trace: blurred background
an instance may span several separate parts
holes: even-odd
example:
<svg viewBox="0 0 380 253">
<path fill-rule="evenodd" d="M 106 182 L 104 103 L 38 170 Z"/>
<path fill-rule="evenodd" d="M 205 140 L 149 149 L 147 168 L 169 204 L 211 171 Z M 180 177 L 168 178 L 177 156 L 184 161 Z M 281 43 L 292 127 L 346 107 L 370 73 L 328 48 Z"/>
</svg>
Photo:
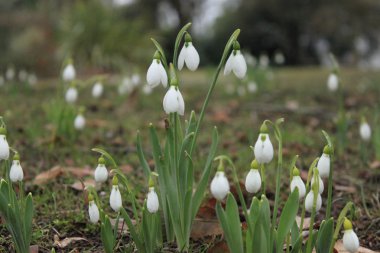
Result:
<svg viewBox="0 0 380 253">
<path fill-rule="evenodd" d="M 88 71 L 120 71 L 149 62 L 154 51 L 149 38 L 154 36 L 165 47 L 167 52 L 172 52 L 173 42 L 179 28 L 187 22 L 193 22 L 192 31 L 194 43 L 202 56 L 201 65 L 213 65 L 218 61 L 226 40 L 234 29 L 239 28 L 243 31 L 239 39 L 244 50 L 257 58 L 266 54 L 271 60 L 278 54 L 282 54 L 285 60 L 284 65 L 329 65 L 328 53 L 333 51 L 342 65 L 359 67 L 363 69 L 380 69 L 380 0 L 290 0 L 286 1 L 274 0 L 101 0 L 67 0 L 63 1 L 41 0 L 1 0 L 0 5 L 0 71 L 4 73 L 8 66 L 35 72 L 40 77 L 57 75 L 64 59 L 69 56 L 74 58 L 82 73 Z"/>
</svg>

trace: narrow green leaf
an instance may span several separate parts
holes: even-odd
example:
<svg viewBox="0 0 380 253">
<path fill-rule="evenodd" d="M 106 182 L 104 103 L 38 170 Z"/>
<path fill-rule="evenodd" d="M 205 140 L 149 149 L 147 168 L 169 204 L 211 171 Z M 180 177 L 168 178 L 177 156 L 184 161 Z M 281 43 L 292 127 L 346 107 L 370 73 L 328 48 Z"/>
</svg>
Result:
<svg viewBox="0 0 380 253">
<path fill-rule="evenodd" d="M 230 233 L 231 233 L 231 238 L 233 245 L 233 252 L 240 253 L 244 253 L 242 234 L 241 222 L 240 221 L 238 207 L 235 199 L 231 193 L 229 193 L 227 197 L 226 207 L 225 211 L 228 224 Z"/>
<path fill-rule="evenodd" d="M 151 40 L 154 44 L 156 48 L 159 52 L 160 53 L 162 58 L 161 59 L 162 62 L 166 70 L 168 67 L 168 63 L 166 58 L 165 55 L 164 51 L 162 47 L 155 39 L 151 38 Z"/>
<path fill-rule="evenodd" d="M 125 210 L 126 209 L 122 208 L 120 210 L 120 214 L 126 223 L 130 232 L 132 238 L 138 248 L 141 248 L 143 242 L 142 242 L 140 237 L 133 224 L 131 219 L 130 218 L 128 214 Z"/>
<path fill-rule="evenodd" d="M 150 174 L 150 168 L 147 161 L 146 161 L 142 146 L 141 141 L 140 133 L 138 130 L 137 134 L 136 141 L 137 152 L 139 160 L 144 172 L 146 178 L 149 178 Z"/>
<path fill-rule="evenodd" d="M 300 230 L 298 226 L 296 221 L 294 221 L 291 231 L 291 244 L 294 246 L 296 243 L 300 235 Z"/>
<path fill-rule="evenodd" d="M 282 211 L 279 223 L 278 229 L 277 242 L 277 247 L 276 245 L 277 252 L 283 252 L 283 245 L 285 238 L 290 231 L 295 220 L 298 211 L 299 205 L 299 197 L 298 188 L 296 188 L 291 194 L 288 199 Z"/>
<path fill-rule="evenodd" d="M 34 212 L 33 202 L 32 195 L 33 194 L 29 193 L 25 201 L 25 208 L 24 212 L 25 216 L 24 219 L 25 229 L 25 233 L 27 241 L 26 240 L 27 245 L 30 245 L 30 243 L 32 232 L 32 220 Z"/>
<path fill-rule="evenodd" d="M 332 244 L 333 240 L 334 226 L 334 222 L 333 218 L 328 219 L 330 220 L 324 221 L 322 222 L 318 235 L 317 239 L 316 246 L 317 253 L 324 253 L 329 252 L 331 244 Z"/>
</svg>

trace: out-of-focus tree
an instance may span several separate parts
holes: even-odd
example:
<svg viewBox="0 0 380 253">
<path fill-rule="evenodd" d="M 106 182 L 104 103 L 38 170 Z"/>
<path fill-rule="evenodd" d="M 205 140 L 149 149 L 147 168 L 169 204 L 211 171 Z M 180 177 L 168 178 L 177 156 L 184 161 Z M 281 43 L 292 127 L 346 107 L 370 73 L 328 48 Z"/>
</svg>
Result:
<svg viewBox="0 0 380 253">
<path fill-rule="evenodd" d="M 240 27 L 243 31 L 239 39 L 244 47 L 249 49 L 255 56 L 264 52 L 272 56 L 278 50 L 284 52 L 288 64 L 316 63 L 318 58 L 315 44 L 321 41 L 326 41 L 328 49 L 340 57 L 348 59 L 354 50 L 354 39 L 360 36 L 373 43 L 379 39 L 380 7 L 380 0 L 334 0 L 290 0 L 286 1 L 274 0 L 242 0 L 236 8 L 228 10 L 215 22 L 215 31 L 214 43 L 220 41 L 231 32 L 225 27 Z M 214 45 L 209 47 L 220 50 L 221 45 Z"/>
</svg>

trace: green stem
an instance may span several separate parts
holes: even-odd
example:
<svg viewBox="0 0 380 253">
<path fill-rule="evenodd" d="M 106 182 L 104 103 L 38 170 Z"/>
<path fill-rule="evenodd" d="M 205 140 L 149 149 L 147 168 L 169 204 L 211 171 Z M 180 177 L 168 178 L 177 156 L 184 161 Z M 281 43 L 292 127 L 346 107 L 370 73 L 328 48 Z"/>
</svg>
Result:
<svg viewBox="0 0 380 253">
<path fill-rule="evenodd" d="M 272 220 L 272 231 L 274 234 L 274 232 L 277 216 L 279 202 L 280 184 L 282 169 L 282 140 L 281 136 L 279 136 L 278 141 L 278 162 L 276 176 L 276 184 L 275 199 Z M 273 242 L 272 245 L 271 247 L 273 247 Z"/>
<path fill-rule="evenodd" d="M 265 168 L 265 164 L 263 164 L 265 163 L 261 164 L 261 170 L 262 186 L 262 195 L 265 195 L 266 193 L 266 181 Z"/>
<path fill-rule="evenodd" d="M 348 202 L 341 212 L 338 218 L 337 224 L 334 232 L 333 239 L 332 244 L 331 242 L 329 253 L 332 253 L 333 251 L 334 246 L 338 238 L 341 227 L 343 225 L 344 219 L 347 215 L 347 212 L 352 208 L 353 204 L 352 202 Z"/>
<path fill-rule="evenodd" d="M 199 119 L 197 122 L 196 128 L 194 133 L 194 137 L 190 146 L 189 153 L 190 157 L 192 155 L 195 145 L 200 127 L 200 125 L 202 122 L 204 117 L 205 111 L 207 107 L 213 91 L 215 87 L 220 72 L 227 59 L 229 51 L 232 46 L 232 44 L 237 38 L 240 32 L 240 28 L 234 31 L 234 32 L 227 43 L 220 62 L 214 75 L 213 78 L 212 82 L 205 99 L 200 113 Z"/>
</svg>

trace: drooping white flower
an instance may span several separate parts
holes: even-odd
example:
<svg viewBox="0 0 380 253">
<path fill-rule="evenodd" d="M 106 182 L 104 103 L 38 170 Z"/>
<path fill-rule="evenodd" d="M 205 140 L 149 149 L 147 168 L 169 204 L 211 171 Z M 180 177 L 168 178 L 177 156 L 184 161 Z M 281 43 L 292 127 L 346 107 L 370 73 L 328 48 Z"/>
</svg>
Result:
<svg viewBox="0 0 380 253">
<path fill-rule="evenodd" d="M 6 134 L 7 132 L 5 127 L 4 126 L 0 126 L 0 161 L 3 160 L 8 160 L 10 151 L 9 149 L 9 145 L 6 138 Z"/>
<path fill-rule="evenodd" d="M 371 128 L 369 124 L 364 120 L 363 121 L 360 126 L 360 136 L 363 141 L 369 141 L 371 137 Z"/>
<path fill-rule="evenodd" d="M 86 120 L 82 113 L 79 113 L 76 117 L 74 121 L 74 125 L 75 129 L 79 130 L 83 130 L 85 126 L 86 122 Z"/>
<path fill-rule="evenodd" d="M 304 183 L 299 175 L 299 170 L 295 167 L 293 170 L 293 176 L 290 187 L 291 188 L 291 192 L 293 192 L 295 188 L 298 188 L 299 195 L 299 199 L 303 198 L 305 196 L 306 192 L 306 188 Z"/>
<path fill-rule="evenodd" d="M 319 159 L 317 164 L 317 168 L 319 172 L 320 177 L 325 178 L 329 177 L 330 169 L 330 155 L 331 151 L 329 146 L 327 144 L 324 148 L 323 153 Z"/>
<path fill-rule="evenodd" d="M 267 128 L 264 122 L 261 127 L 259 136 L 255 144 L 254 149 L 254 154 L 257 161 L 261 164 L 269 163 L 273 159 L 274 151 L 272 143 L 271 143 Z"/>
<path fill-rule="evenodd" d="M 256 193 L 260 190 L 262 182 L 260 174 L 257 168 L 255 169 L 253 168 L 252 167 L 246 177 L 245 184 L 246 190 L 251 193 Z"/>
<path fill-rule="evenodd" d="M 15 71 L 13 67 L 8 67 L 5 74 L 6 79 L 9 81 L 13 80 L 15 75 Z"/>
<path fill-rule="evenodd" d="M 38 79 L 37 81 L 37 76 L 33 73 L 32 73 L 28 75 L 28 80 L 27 80 L 29 84 L 29 85 L 33 86 L 37 83 Z"/>
<path fill-rule="evenodd" d="M 277 51 L 274 57 L 274 60 L 276 64 L 280 65 L 284 64 L 285 60 L 285 57 L 282 52 L 278 51 Z"/>
<path fill-rule="evenodd" d="M 18 74 L 18 78 L 21 82 L 25 82 L 27 79 L 28 73 L 23 69 L 19 71 Z"/>
<path fill-rule="evenodd" d="M 71 104 L 76 102 L 78 96 L 78 92 L 76 88 L 74 87 L 69 87 L 66 92 L 65 97 L 66 102 Z"/>
<path fill-rule="evenodd" d="M 182 48 L 179 55 L 178 60 L 178 69 L 181 71 L 185 63 L 189 70 L 194 71 L 197 69 L 200 61 L 200 58 L 198 53 L 192 43 L 192 39 L 190 35 L 191 34 L 186 33 L 185 38 L 185 43 Z"/>
<path fill-rule="evenodd" d="M 217 171 L 211 183 L 210 189 L 212 194 L 216 199 L 221 201 L 222 200 L 225 198 L 230 190 L 229 182 L 228 181 L 225 175 L 224 171 Z"/>
<path fill-rule="evenodd" d="M 100 157 L 98 161 L 98 165 L 96 169 L 95 170 L 94 175 L 95 181 L 101 183 L 105 182 L 108 178 L 108 173 L 107 169 L 105 165 L 105 159 L 102 157 Z"/>
<path fill-rule="evenodd" d="M 89 206 L 88 208 L 89 216 L 91 223 L 96 224 L 99 220 L 99 210 L 94 200 L 90 200 L 92 201 L 89 201 Z"/>
<path fill-rule="evenodd" d="M 154 189 L 154 187 L 149 187 L 149 192 L 147 196 L 147 208 L 150 213 L 156 213 L 158 211 L 159 207 L 159 202 L 157 194 Z"/>
<path fill-rule="evenodd" d="M 122 200 L 120 191 L 118 185 L 118 180 L 116 176 L 115 175 L 112 181 L 113 184 L 110 196 L 110 205 L 112 209 L 116 212 L 118 212 L 122 206 Z"/>
<path fill-rule="evenodd" d="M 24 175 L 23 170 L 20 164 L 20 159 L 18 154 L 16 154 L 13 159 L 12 164 L 10 171 L 9 177 L 12 182 L 18 182 L 23 180 Z"/>
<path fill-rule="evenodd" d="M 136 73 L 132 75 L 131 79 L 133 86 L 138 86 L 140 84 L 141 80 L 140 75 Z"/>
<path fill-rule="evenodd" d="M 257 89 L 257 85 L 256 82 L 252 81 L 248 83 L 247 88 L 250 93 L 256 93 Z"/>
<path fill-rule="evenodd" d="M 338 76 L 334 73 L 330 73 L 330 74 L 327 81 L 327 86 L 329 90 L 333 92 L 337 90 L 339 85 L 339 81 Z"/>
<path fill-rule="evenodd" d="M 266 69 L 269 65 L 270 61 L 268 55 L 266 54 L 261 54 L 259 57 L 259 67 L 263 69 Z"/>
<path fill-rule="evenodd" d="M 62 73 L 62 78 L 65 82 L 69 82 L 75 79 L 76 75 L 76 72 L 74 67 L 72 63 L 70 63 L 66 65 Z"/>
<path fill-rule="evenodd" d="M 351 253 L 355 253 L 358 251 L 359 247 L 359 240 L 356 234 L 353 230 L 352 223 L 346 218 L 345 217 L 344 224 L 344 230 L 343 241 L 343 245 L 346 250 Z"/>
<path fill-rule="evenodd" d="M 224 75 L 228 74 L 232 71 L 239 79 L 243 79 L 245 76 L 247 69 L 247 65 L 243 56 L 240 51 L 240 47 L 239 42 L 235 41 L 233 46 L 233 50 L 227 61 L 225 65 L 224 71 Z"/>
<path fill-rule="evenodd" d="M 177 112 L 180 115 L 184 115 L 185 106 L 183 97 L 178 87 L 171 85 L 169 89 L 164 97 L 163 101 L 163 105 L 164 111 L 168 114 Z"/>
<path fill-rule="evenodd" d="M 319 179 L 318 182 L 319 180 L 319 185 L 318 189 L 320 194 L 322 194 L 324 190 L 324 184 L 322 179 L 318 174 Z M 314 174 L 311 180 L 311 185 L 313 185 L 315 180 L 314 179 Z"/>
<path fill-rule="evenodd" d="M 103 93 L 104 88 L 102 83 L 100 82 L 96 82 L 93 87 L 92 90 L 92 96 L 95 98 L 99 98 Z"/>
<path fill-rule="evenodd" d="M 312 212 L 313 205 L 314 199 L 314 194 L 312 189 L 307 195 L 305 201 L 305 208 L 308 212 Z M 318 192 L 317 196 L 316 205 L 316 211 L 317 213 L 320 209 L 322 205 L 322 198 L 320 194 Z"/>
<path fill-rule="evenodd" d="M 121 84 L 118 87 L 118 91 L 119 95 L 123 95 L 132 92 L 134 86 L 130 78 L 128 77 L 124 77 L 122 80 Z"/>
<path fill-rule="evenodd" d="M 152 93 L 153 89 L 148 85 L 144 85 L 142 90 L 145 95 L 148 95 Z"/>
<path fill-rule="evenodd" d="M 146 79 L 147 77 L 147 82 L 152 88 L 155 87 L 161 83 L 164 87 L 167 87 L 168 79 L 167 74 L 161 62 L 161 57 L 159 53 L 160 52 L 156 52 L 154 56 L 154 58 L 149 68 L 148 69 Z"/>
</svg>

